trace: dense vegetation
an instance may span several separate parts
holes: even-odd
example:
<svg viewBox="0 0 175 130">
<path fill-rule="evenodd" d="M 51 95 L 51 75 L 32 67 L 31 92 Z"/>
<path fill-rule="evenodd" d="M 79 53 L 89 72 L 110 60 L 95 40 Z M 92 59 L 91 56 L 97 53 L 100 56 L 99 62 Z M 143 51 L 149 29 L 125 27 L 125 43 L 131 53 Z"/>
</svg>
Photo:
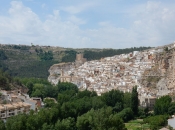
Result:
<svg viewBox="0 0 175 130">
<path fill-rule="evenodd" d="M 37 130 L 41 129 L 42 130 L 48 129 L 71 130 L 79 130 L 87 129 L 102 130 L 100 129 L 109 130 L 107 129 L 126 130 L 124 122 L 134 118 L 134 115 L 131 109 L 125 103 L 130 102 L 130 96 L 126 96 L 123 92 L 117 90 L 113 90 L 102 95 L 101 97 L 97 96 L 96 92 L 91 92 L 87 90 L 83 91 L 79 91 L 76 85 L 69 83 L 60 83 L 56 86 L 53 86 L 48 82 L 46 80 L 33 78 L 29 79 L 25 78 L 19 80 L 28 87 L 30 96 L 35 96 L 44 98 L 47 97 L 52 97 L 56 99 L 58 103 L 55 103 L 53 100 L 49 99 L 44 100 L 45 104 L 45 108 L 41 109 L 36 115 L 32 110 L 29 115 L 23 114 L 19 115 L 8 119 L 5 127 L 2 121 L 0 125 L 4 129 L 11 130 L 30 129 Z M 107 99 L 112 99 L 111 102 Z"/>
<path fill-rule="evenodd" d="M 100 59 L 106 57 L 110 57 L 116 55 L 125 54 L 135 51 L 140 51 L 145 50 L 150 48 L 152 47 L 134 47 L 134 48 L 118 49 L 105 49 L 96 51 L 86 50 L 83 51 L 84 55 L 84 59 L 85 58 L 88 60 L 95 60 Z M 66 55 L 62 58 L 62 62 L 71 62 L 75 61 L 76 55 L 76 51 L 72 50 L 68 50 L 70 51 L 65 51 Z"/>
<path fill-rule="evenodd" d="M 4 71 L 0 69 L 0 89 L 7 90 L 17 89 L 18 88 L 25 87 L 19 80 L 18 78 L 14 78 L 10 76 L 7 72 L 4 72 Z"/>
<path fill-rule="evenodd" d="M 136 86 L 133 88 L 132 93 L 124 93 L 118 90 L 112 90 L 101 95 L 102 96 L 97 96 L 96 92 L 91 92 L 87 90 L 81 91 L 78 90 L 77 86 L 71 83 L 60 83 L 55 86 L 52 85 L 46 80 L 43 79 L 29 78 L 18 79 L 19 83 L 21 83 L 28 87 L 29 90 L 28 93 L 31 96 L 40 97 L 44 100 L 45 108 L 41 108 L 36 114 L 33 110 L 28 114 L 22 114 L 12 117 L 7 120 L 6 125 L 0 120 L 0 129 L 7 130 L 57 130 L 55 129 L 64 130 L 125 130 L 126 128 L 124 123 L 137 118 L 144 118 L 144 121 L 142 123 L 146 124 L 148 123 L 151 129 L 156 130 L 166 125 L 167 125 L 167 115 L 175 112 L 175 104 L 171 102 L 169 95 L 156 100 L 155 110 L 156 112 L 156 107 L 167 107 L 167 109 L 160 113 L 149 114 L 147 109 L 138 108 L 138 95 Z M 45 97 L 51 97 L 56 99 L 57 103 L 53 100 Z"/>
<path fill-rule="evenodd" d="M 30 49 L 30 46 L 25 46 L 25 45 L 9 45 L 9 46 L 11 46 L 13 49 L 19 49 L 19 50 L 29 50 Z M 7 45 L 8 46 L 8 45 Z"/>
<path fill-rule="evenodd" d="M 41 48 L 39 49 L 36 48 L 35 51 L 36 51 L 38 56 L 39 56 L 40 60 L 44 61 L 48 61 L 53 60 L 53 52 L 52 51 L 48 51 L 48 52 L 42 50 Z"/>
<path fill-rule="evenodd" d="M 49 75 L 48 70 L 53 64 L 60 62 L 58 58 L 57 54 L 53 54 L 53 51 L 48 47 L 43 48 L 36 46 L 37 47 L 33 46 L 17 45 L 3 45 L 5 46 L 0 46 L 0 69 L 1 69 L 7 72 L 11 75 L 13 76 L 24 77 L 28 77 L 45 78 L 45 80 L 48 76 Z"/>
<path fill-rule="evenodd" d="M 157 130 L 167 125 L 167 121 L 168 117 L 167 115 L 157 115 L 155 116 L 151 116 L 144 119 L 145 124 L 146 123 L 149 123 L 150 125 L 151 130 Z"/>
<path fill-rule="evenodd" d="M 93 60 L 100 59 L 106 57 L 110 57 L 116 55 L 125 54 L 135 51 L 141 51 L 151 48 L 151 47 L 136 47 L 132 48 L 120 49 L 113 50 L 115 49 L 105 49 L 101 51 L 97 52 L 91 51 L 86 51 L 85 49 L 84 53 L 84 57 L 88 59 L 86 60 Z"/>
<path fill-rule="evenodd" d="M 57 61 L 48 61 L 50 62 L 46 61 L 31 61 L 31 63 L 27 64 L 29 65 L 23 66 L 15 70 L 10 70 L 10 74 L 13 76 L 24 77 L 30 78 L 31 77 L 36 77 L 40 78 L 47 79 L 47 78 L 49 74 L 48 69 L 49 71 L 50 66 L 52 66 L 52 65 L 57 63 Z"/>
<path fill-rule="evenodd" d="M 6 56 L 4 51 L 2 50 L 0 50 L 0 60 L 6 60 L 7 58 L 7 56 Z"/>
<path fill-rule="evenodd" d="M 167 95 L 168 96 L 164 96 L 158 99 L 158 101 L 157 99 L 154 107 L 154 111 L 155 115 L 159 115 L 170 114 L 174 114 L 175 110 L 175 104 L 173 101 L 172 103 L 172 98 L 171 97 Z"/>
<path fill-rule="evenodd" d="M 65 51 L 65 55 L 66 56 L 62 57 L 62 62 L 74 62 L 76 58 L 76 54 L 77 52 L 73 50 L 67 50 Z"/>
</svg>

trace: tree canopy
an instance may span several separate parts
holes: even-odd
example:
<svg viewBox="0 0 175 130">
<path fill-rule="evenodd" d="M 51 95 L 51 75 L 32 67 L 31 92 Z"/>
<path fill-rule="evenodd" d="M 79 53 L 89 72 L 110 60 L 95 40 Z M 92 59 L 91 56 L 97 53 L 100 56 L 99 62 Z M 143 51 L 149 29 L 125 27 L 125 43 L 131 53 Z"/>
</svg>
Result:
<svg viewBox="0 0 175 130">
<path fill-rule="evenodd" d="M 168 114 L 168 110 L 170 106 L 172 100 L 170 96 L 166 95 L 167 96 L 163 96 L 156 100 L 154 107 L 154 111 L 155 115 Z"/>
<path fill-rule="evenodd" d="M 138 97 L 137 86 L 135 86 L 134 88 L 133 86 L 131 97 L 131 108 L 135 115 L 139 114 L 138 113 L 138 108 L 139 102 Z"/>
</svg>

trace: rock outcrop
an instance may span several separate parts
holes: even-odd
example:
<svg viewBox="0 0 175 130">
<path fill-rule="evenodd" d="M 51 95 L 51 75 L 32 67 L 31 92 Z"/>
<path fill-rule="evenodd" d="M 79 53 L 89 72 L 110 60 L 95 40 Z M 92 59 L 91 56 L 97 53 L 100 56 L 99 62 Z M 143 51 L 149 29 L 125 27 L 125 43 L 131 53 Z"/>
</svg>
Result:
<svg viewBox="0 0 175 130">
<path fill-rule="evenodd" d="M 157 84 L 157 91 L 158 89 L 157 95 L 158 97 L 162 96 L 167 95 L 170 93 L 170 90 L 168 90 L 168 86 L 167 79 L 166 78 L 162 78 Z"/>
<path fill-rule="evenodd" d="M 55 85 L 58 84 L 59 80 L 61 75 L 63 75 L 63 73 L 69 70 L 74 67 L 75 67 L 74 63 L 68 62 L 70 63 L 64 63 L 54 64 L 54 65 L 50 67 L 49 72 L 50 74 L 48 78 L 48 81 Z"/>
</svg>

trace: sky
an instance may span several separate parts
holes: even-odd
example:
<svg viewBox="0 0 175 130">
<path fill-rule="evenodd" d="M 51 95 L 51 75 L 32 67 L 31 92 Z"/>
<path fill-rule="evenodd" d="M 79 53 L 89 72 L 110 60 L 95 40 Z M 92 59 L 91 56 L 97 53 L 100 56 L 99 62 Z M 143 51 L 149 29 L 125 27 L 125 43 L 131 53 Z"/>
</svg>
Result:
<svg viewBox="0 0 175 130">
<path fill-rule="evenodd" d="M 0 0 L 0 44 L 13 44 L 32 45 L 42 45 L 63 47 L 70 48 L 115 48 L 113 49 L 147 46 L 155 47 L 173 43 L 175 40 L 175 0 L 101 0 L 19 0 L 14 1 L 10 0 Z"/>
</svg>

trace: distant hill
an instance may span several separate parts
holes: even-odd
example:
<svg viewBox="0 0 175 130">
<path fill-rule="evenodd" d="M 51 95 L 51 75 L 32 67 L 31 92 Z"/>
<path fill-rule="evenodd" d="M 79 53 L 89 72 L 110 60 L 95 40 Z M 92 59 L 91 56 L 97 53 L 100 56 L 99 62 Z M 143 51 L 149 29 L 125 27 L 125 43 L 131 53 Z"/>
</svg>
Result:
<svg viewBox="0 0 175 130">
<path fill-rule="evenodd" d="M 143 47 L 135 48 L 137 47 L 132 48 L 120 49 L 89 49 L 91 48 L 84 49 L 80 49 L 64 48 L 60 47 L 42 46 L 37 46 L 33 45 L 29 46 L 23 45 L 10 45 L 0 44 L 0 68 L 9 73 L 13 76 L 22 77 L 28 77 L 45 78 L 45 79 L 49 76 L 48 70 L 53 64 L 63 62 L 74 62 L 76 57 L 76 53 L 78 52 L 82 52 L 84 53 L 84 57 L 88 60 L 100 59 L 101 58 L 115 55 L 124 53 L 128 53 L 134 51 L 139 51 L 151 48 L 149 47 Z"/>
</svg>

